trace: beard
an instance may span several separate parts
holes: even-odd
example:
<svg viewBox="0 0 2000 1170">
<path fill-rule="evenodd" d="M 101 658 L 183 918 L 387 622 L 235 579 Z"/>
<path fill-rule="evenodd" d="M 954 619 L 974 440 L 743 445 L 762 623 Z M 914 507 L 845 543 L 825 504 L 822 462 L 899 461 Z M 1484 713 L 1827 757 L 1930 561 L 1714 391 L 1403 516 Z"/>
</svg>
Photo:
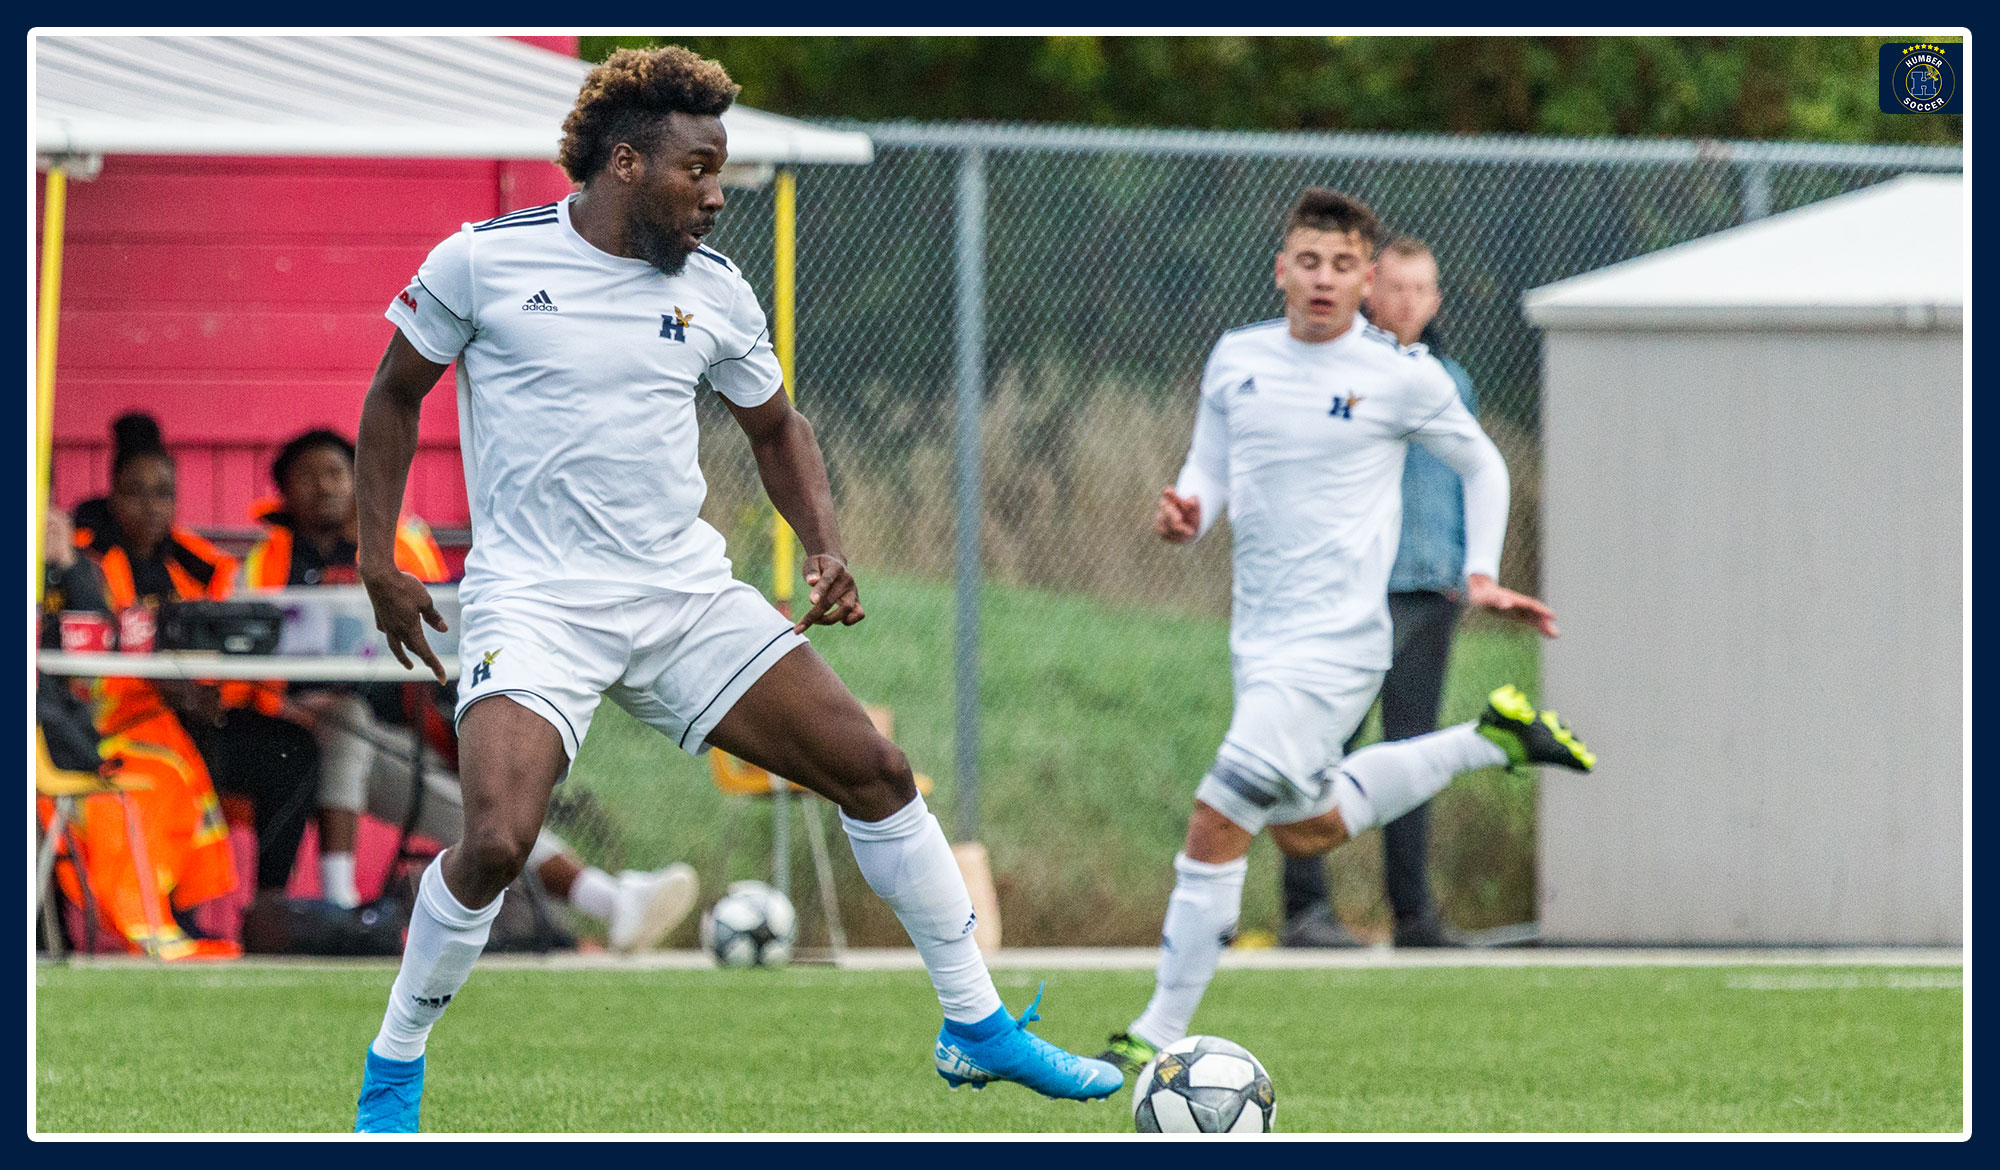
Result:
<svg viewBox="0 0 2000 1170">
<path fill-rule="evenodd" d="M 682 244 L 682 234 L 678 230 L 667 229 L 642 218 L 634 217 L 628 232 L 628 240 L 640 257 L 664 275 L 671 277 L 679 275 L 694 249 Z"/>
</svg>

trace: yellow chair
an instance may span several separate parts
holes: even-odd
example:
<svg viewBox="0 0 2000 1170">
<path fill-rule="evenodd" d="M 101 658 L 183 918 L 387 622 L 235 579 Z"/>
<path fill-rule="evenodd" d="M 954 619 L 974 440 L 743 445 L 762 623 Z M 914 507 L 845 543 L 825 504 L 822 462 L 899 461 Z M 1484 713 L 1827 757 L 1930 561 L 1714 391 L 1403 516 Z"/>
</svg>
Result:
<svg viewBox="0 0 2000 1170">
<path fill-rule="evenodd" d="M 832 960 L 837 963 L 844 954 L 846 942 L 836 899 L 829 849 L 820 810 L 821 800 L 808 789 L 770 774 L 767 770 L 732 756 L 717 748 L 709 752 L 713 783 L 729 800 L 714 870 L 717 878 L 711 888 L 726 889 L 731 845 L 737 821 L 752 799 L 770 799 L 773 810 L 773 845 L 770 883 L 791 898 L 791 853 L 789 808 L 794 793 L 803 797 L 799 806 L 815 871 Z M 893 736 L 893 713 L 886 707 L 863 705 L 871 721 L 884 737 Z M 934 787 L 929 776 L 918 774 L 914 779 L 919 792 L 928 795 Z"/>
<path fill-rule="evenodd" d="M 141 942 L 148 954 L 159 959 L 161 941 L 170 936 L 155 914 L 159 902 L 138 812 L 128 793 L 146 785 L 143 780 L 59 768 L 52 759 L 41 727 L 36 728 L 36 793 L 51 800 L 55 806 L 40 847 L 37 866 L 37 904 L 41 907 L 51 958 L 62 957 L 61 931 L 53 896 L 53 871 L 58 852 L 66 852 L 84 892 L 87 927 L 94 930 L 94 908 L 84 867 L 78 862 L 78 847 L 71 827 L 77 819 L 81 800 L 95 795 L 116 795 L 122 807 L 141 894 L 148 911 L 148 937 Z M 170 934 L 178 936 L 178 927 Z"/>
</svg>

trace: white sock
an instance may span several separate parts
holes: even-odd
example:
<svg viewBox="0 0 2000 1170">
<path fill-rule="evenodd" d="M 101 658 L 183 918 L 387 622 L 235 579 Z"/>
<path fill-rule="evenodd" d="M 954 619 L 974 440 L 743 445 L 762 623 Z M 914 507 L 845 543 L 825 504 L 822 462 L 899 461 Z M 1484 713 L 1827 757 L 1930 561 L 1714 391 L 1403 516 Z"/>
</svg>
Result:
<svg viewBox="0 0 2000 1170">
<path fill-rule="evenodd" d="M 491 925 L 504 899 L 504 892 L 486 906 L 475 910 L 464 907 L 451 893 L 442 878 L 442 855 L 423 872 L 401 963 L 381 1029 L 371 1047 L 376 1054 L 389 1059 L 407 1061 L 422 1056 L 429 1033 L 451 999 L 462 988 L 488 938 Z"/>
<path fill-rule="evenodd" d="M 974 917 L 970 897 L 944 834 L 919 793 L 912 802 L 880 822 L 863 822 L 840 815 L 858 866 L 871 889 L 891 907 L 922 957 L 948 1021 L 976 1024 L 1003 1006 L 973 936 Z"/>
<path fill-rule="evenodd" d="M 1183 853 L 1175 856 L 1177 879 L 1165 918 L 1154 993 L 1143 1014 L 1127 1031 L 1159 1048 L 1185 1038 L 1200 1001 L 1213 978 L 1224 946 L 1237 927 L 1248 858 L 1222 863 L 1205 863 L 1190 859 Z"/>
<path fill-rule="evenodd" d="M 613 912 L 618 891 L 618 880 L 599 868 L 593 866 L 584 868 L 573 881 L 568 896 L 569 903 L 580 911 L 600 920 L 608 921 Z"/>
<path fill-rule="evenodd" d="M 1370 828 L 1389 823 L 1427 801 L 1446 786 L 1457 773 L 1508 763 L 1505 751 L 1478 733 L 1474 723 L 1465 723 L 1421 736 L 1370 745 L 1338 763 L 1335 778 L 1337 803 L 1350 836 L 1356 836 Z"/>
<path fill-rule="evenodd" d="M 351 909 L 361 904 L 355 880 L 355 859 L 352 852 L 323 852 L 320 856 L 320 873 L 323 899 L 342 907 Z"/>
</svg>

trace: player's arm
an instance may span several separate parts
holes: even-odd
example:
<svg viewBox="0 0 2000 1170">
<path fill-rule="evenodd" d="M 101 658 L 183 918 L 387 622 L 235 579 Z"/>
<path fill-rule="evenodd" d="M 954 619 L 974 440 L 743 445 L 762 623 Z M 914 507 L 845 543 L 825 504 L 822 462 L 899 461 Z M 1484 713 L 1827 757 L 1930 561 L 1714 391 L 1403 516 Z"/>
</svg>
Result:
<svg viewBox="0 0 2000 1170">
<path fill-rule="evenodd" d="M 808 609 L 794 626 L 800 633 L 813 624 L 855 624 L 865 617 L 854 579 L 842 551 L 825 464 L 811 424 L 780 391 L 754 407 L 723 400 L 749 440 L 763 486 L 777 510 L 797 534 L 806 550 L 805 579 L 809 587 Z"/>
<path fill-rule="evenodd" d="M 1426 421 L 1410 436 L 1454 470 L 1461 479 L 1464 499 L 1467 602 L 1532 626 L 1545 636 L 1556 637 L 1558 632 L 1552 610 L 1538 599 L 1500 586 L 1497 579 L 1509 507 L 1511 482 L 1503 457 L 1457 396 L 1455 386 L 1444 409 Z"/>
<path fill-rule="evenodd" d="M 1226 509 L 1228 476 L 1227 417 L 1213 357 L 1204 376 L 1190 451 L 1175 484 L 1163 489 L 1153 526 L 1155 533 L 1171 543 L 1189 543 L 1207 532 Z"/>
<path fill-rule="evenodd" d="M 432 361 L 417 350 L 399 329 L 392 337 L 365 396 L 357 440 L 355 474 L 358 511 L 358 568 L 374 609 L 377 623 L 398 662 L 409 669 L 412 653 L 429 667 L 442 684 L 446 674 L 422 631 L 424 621 L 441 632 L 447 628 L 422 581 L 395 565 L 397 526 L 409 472 L 418 443 L 418 423 L 423 400 L 449 366 Z"/>
</svg>

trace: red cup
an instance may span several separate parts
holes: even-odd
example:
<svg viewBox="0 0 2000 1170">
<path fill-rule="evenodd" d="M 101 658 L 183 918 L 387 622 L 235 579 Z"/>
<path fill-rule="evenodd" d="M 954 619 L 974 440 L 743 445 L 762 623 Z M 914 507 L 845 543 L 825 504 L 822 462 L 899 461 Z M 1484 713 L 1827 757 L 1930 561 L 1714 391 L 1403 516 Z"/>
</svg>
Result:
<svg viewBox="0 0 2000 1170">
<path fill-rule="evenodd" d="M 119 650 L 129 653 L 149 653 L 153 651 L 156 631 L 156 615 L 149 606 L 135 605 L 123 610 L 119 616 Z"/>
<path fill-rule="evenodd" d="M 113 625 L 105 615 L 89 611 L 63 611 L 59 618 L 59 634 L 62 651 L 76 653 L 109 651 L 113 644 Z"/>
</svg>

